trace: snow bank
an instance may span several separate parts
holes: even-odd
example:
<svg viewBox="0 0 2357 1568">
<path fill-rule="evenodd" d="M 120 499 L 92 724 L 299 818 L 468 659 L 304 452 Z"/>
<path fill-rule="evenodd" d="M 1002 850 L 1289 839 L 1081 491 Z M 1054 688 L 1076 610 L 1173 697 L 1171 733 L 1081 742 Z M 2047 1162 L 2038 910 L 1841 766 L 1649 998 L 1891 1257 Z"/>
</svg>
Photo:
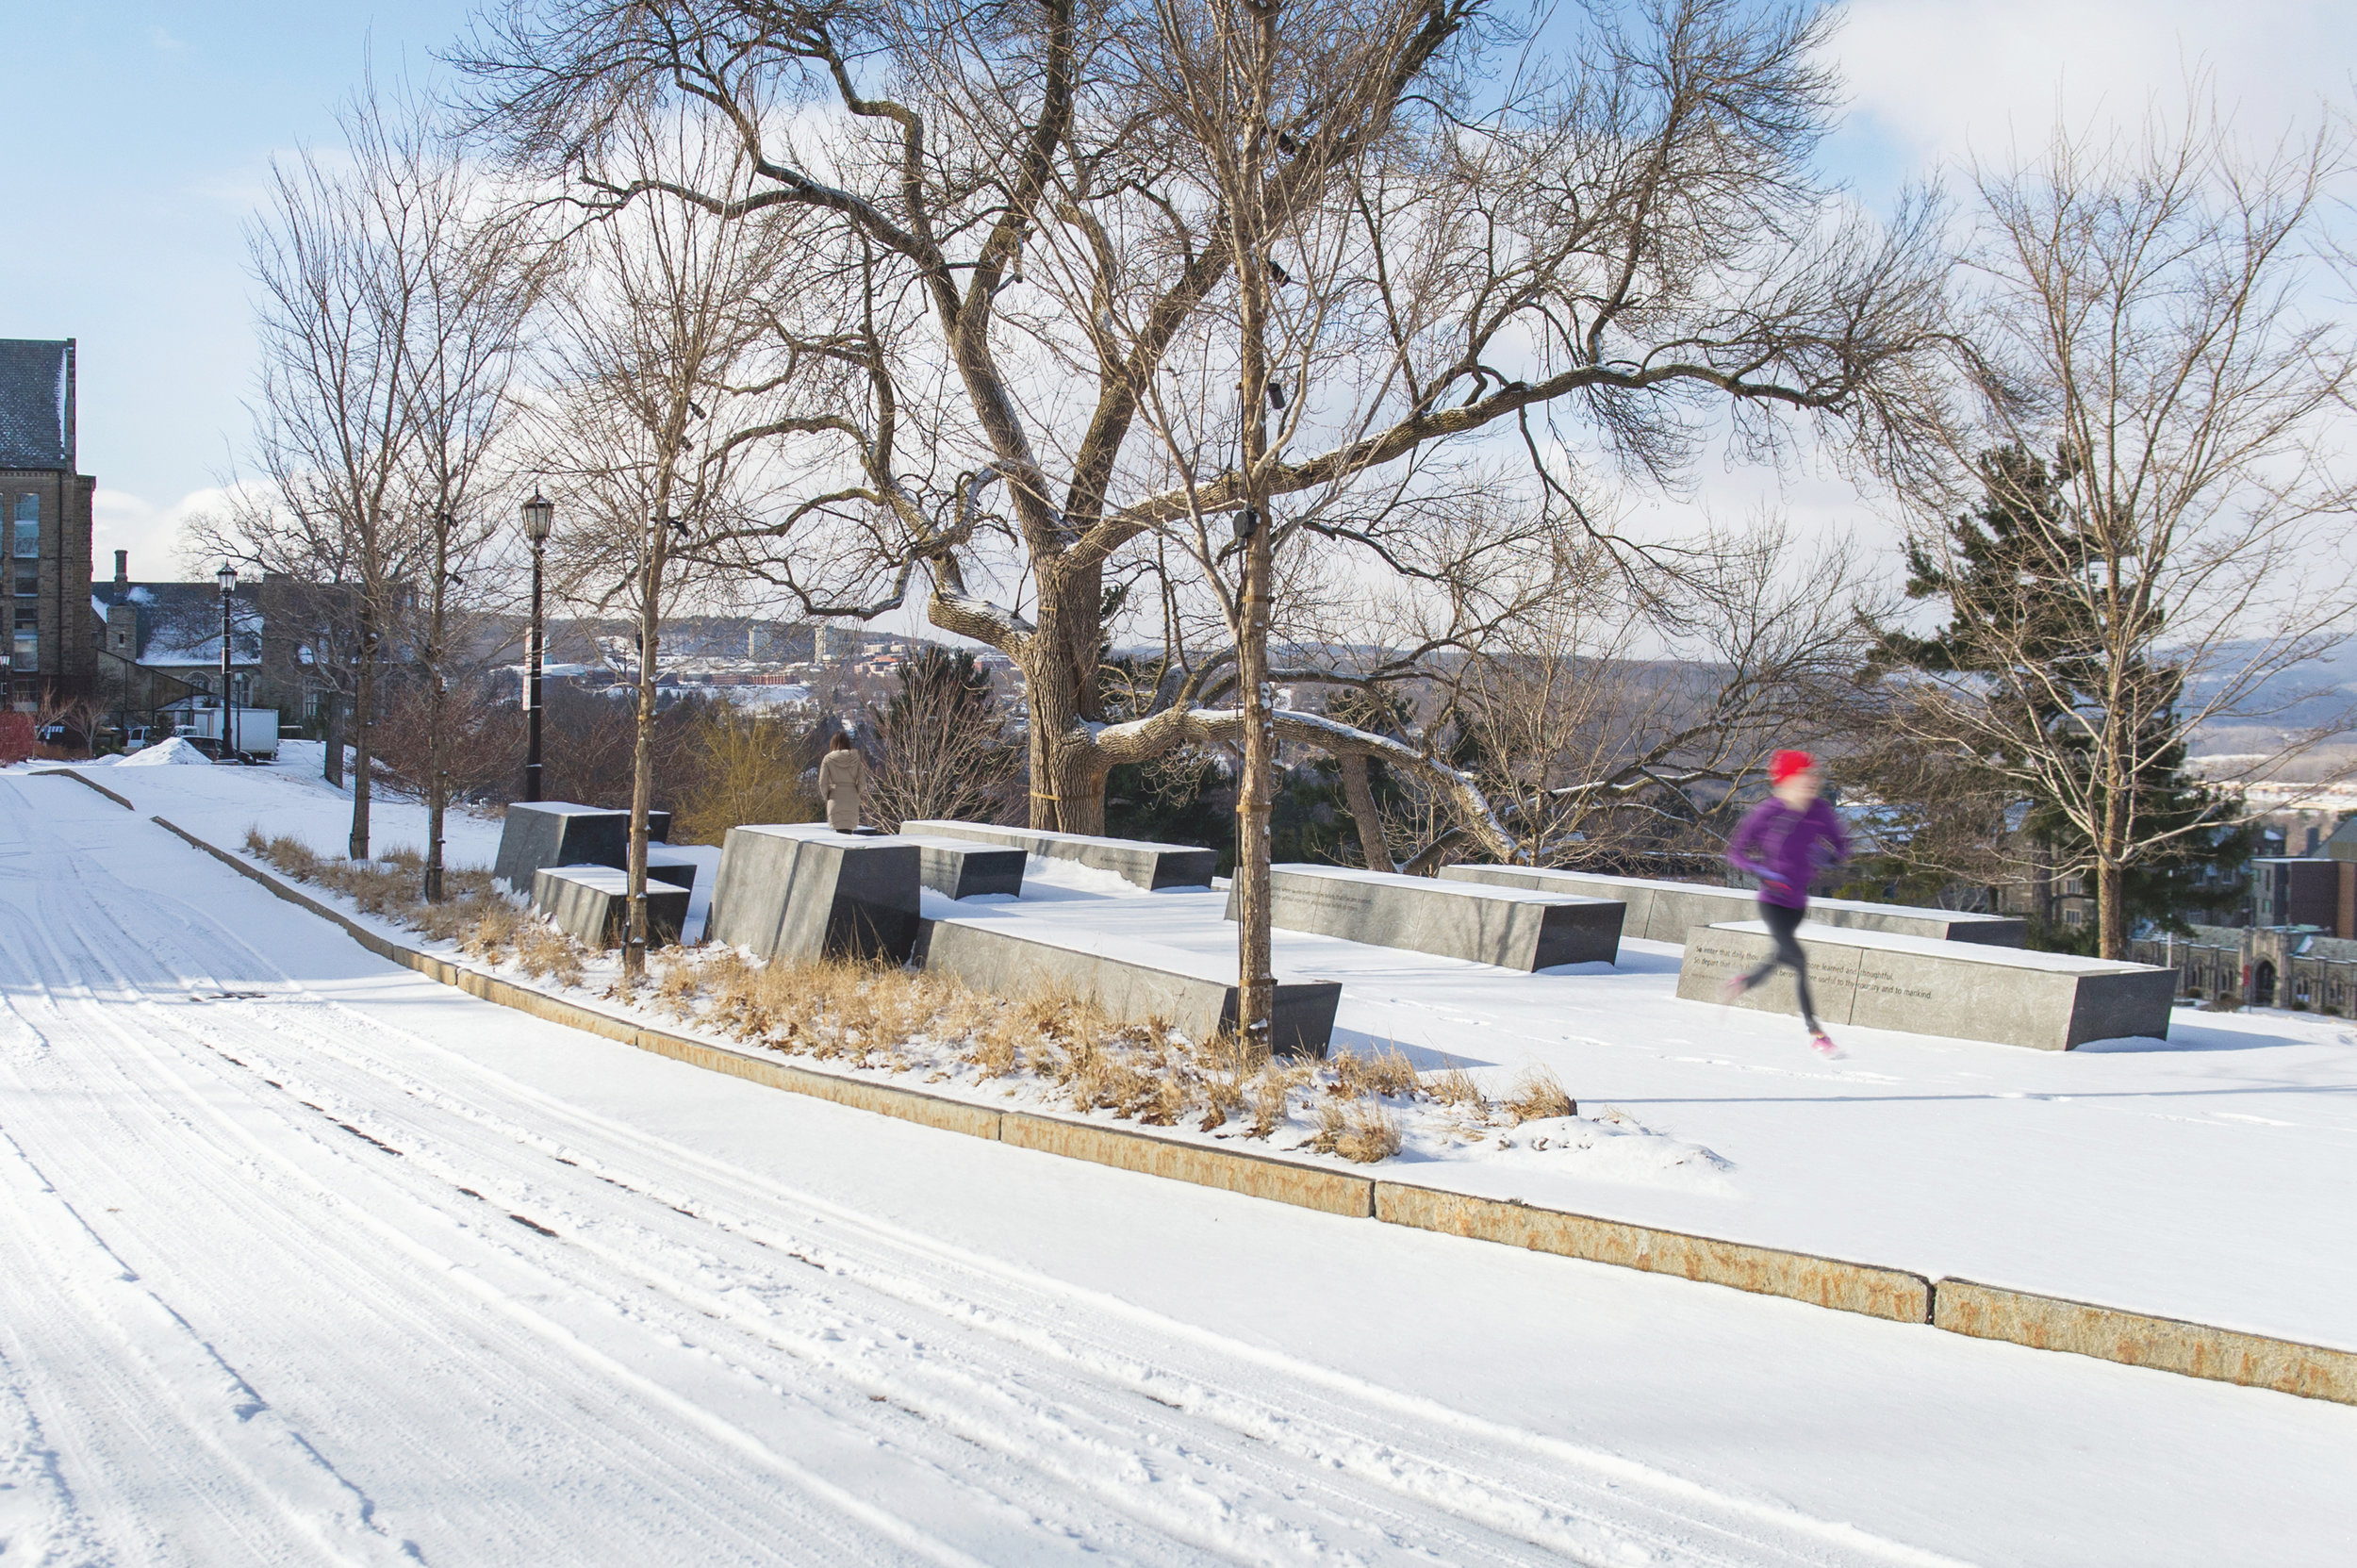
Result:
<svg viewBox="0 0 2357 1568">
<path fill-rule="evenodd" d="M 186 765 L 211 766 L 211 759 L 186 737 L 175 736 L 159 744 L 131 754 L 121 761 L 119 767 L 151 767 Z"/>
</svg>

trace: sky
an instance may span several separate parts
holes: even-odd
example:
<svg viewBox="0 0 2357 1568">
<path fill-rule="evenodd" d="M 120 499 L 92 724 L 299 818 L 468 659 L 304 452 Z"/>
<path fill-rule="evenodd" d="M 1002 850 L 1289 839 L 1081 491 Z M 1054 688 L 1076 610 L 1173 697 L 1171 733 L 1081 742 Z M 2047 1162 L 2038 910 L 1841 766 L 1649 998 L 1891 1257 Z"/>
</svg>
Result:
<svg viewBox="0 0 2357 1568">
<path fill-rule="evenodd" d="M 274 157 L 336 141 L 334 111 L 364 73 L 436 74 L 432 54 L 465 27 L 470 0 L 418 0 L 380 5 L 256 0 L 204 5 L 17 0 L 8 17 L 9 113 L 0 119 L 0 337 L 78 338 L 81 467 L 98 477 L 95 559 L 107 570 L 113 549 L 129 549 L 134 577 L 179 576 L 178 525 L 232 470 L 246 431 L 255 361 L 244 235 Z M 2181 102 L 2188 74 L 2205 69 L 2247 132 L 2265 137 L 2316 119 L 2318 102 L 2357 103 L 2357 4 L 2279 0 L 1852 0 L 1832 48 L 1852 105 L 1825 162 L 1871 206 L 1886 206 L 1901 189 L 2043 140 L 2058 114 L 2076 125 L 2134 123 L 2152 104 Z M 1727 471 L 1706 464 L 1700 503 L 1729 512 L 1771 499 L 1809 528 L 1870 523 L 1870 506 L 1831 476 Z"/>
</svg>

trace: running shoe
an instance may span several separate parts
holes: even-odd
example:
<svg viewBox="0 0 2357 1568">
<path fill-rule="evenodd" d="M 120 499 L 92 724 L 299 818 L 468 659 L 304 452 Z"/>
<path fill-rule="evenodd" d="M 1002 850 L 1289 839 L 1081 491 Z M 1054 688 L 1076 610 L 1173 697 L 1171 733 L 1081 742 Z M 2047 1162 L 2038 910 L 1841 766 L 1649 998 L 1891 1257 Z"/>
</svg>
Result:
<svg viewBox="0 0 2357 1568">
<path fill-rule="evenodd" d="M 1743 976 L 1736 974 L 1723 982 L 1720 993 L 1722 1004 L 1731 1006 L 1746 994 L 1749 988 Z"/>
<path fill-rule="evenodd" d="M 1809 1048 L 1821 1057 L 1828 1059 L 1838 1059 L 1842 1054 L 1834 1041 L 1821 1030 L 1810 1035 Z"/>
</svg>

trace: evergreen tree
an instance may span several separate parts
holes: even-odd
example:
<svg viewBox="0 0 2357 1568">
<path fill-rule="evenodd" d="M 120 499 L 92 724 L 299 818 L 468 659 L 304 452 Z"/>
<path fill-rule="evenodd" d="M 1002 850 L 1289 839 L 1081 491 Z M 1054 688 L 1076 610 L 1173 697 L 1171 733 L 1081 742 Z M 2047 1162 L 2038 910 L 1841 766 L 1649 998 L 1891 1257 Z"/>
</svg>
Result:
<svg viewBox="0 0 2357 1568">
<path fill-rule="evenodd" d="M 2150 921 L 2184 933 L 2183 911 L 2200 897 L 2215 902 L 2221 888 L 2203 874 L 2234 871 L 2248 859 L 2252 840 L 2238 801 L 2189 774 L 2175 715 L 2185 679 L 2182 669 L 2154 655 L 2139 655 L 2127 672 L 2107 669 L 2098 603 L 2075 580 L 2100 557 L 2085 519 L 2074 515 L 2069 454 L 2051 464 L 2018 444 L 1986 452 L 1979 461 L 1983 503 L 1951 521 L 1943 551 L 1920 538 L 1907 547 L 1909 599 L 1945 601 L 1949 622 L 1928 637 L 1878 628 L 1880 664 L 1944 676 L 1988 676 L 1982 699 L 1998 720 L 1974 726 L 1976 738 L 1998 743 L 1982 760 L 1991 778 L 2035 775 L 2030 759 L 2065 756 L 2076 780 L 2091 777 L 2093 751 L 2076 716 L 2099 704 L 2105 689 L 2132 688 L 2141 694 L 2143 713 L 2131 751 L 2140 762 L 2128 786 L 2140 852 L 2115 867 L 2128 924 Z M 2050 792 L 2030 797 L 2019 829 L 2039 864 L 2062 875 L 2085 874 L 2097 862 L 2096 847 Z M 2093 951 L 2098 929 L 2034 918 L 2035 946 Z"/>
</svg>

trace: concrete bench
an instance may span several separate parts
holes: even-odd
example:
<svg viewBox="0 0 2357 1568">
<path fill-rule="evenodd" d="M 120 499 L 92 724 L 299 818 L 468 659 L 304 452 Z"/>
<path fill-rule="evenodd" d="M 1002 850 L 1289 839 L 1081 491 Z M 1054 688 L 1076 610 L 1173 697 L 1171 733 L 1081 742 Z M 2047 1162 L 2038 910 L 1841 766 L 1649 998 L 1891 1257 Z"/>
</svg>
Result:
<svg viewBox="0 0 2357 1568">
<path fill-rule="evenodd" d="M 1281 864 L 1271 867 L 1271 917 L 1273 926 L 1526 971 L 1565 964 L 1615 961 L 1625 906 L 1614 900 L 1317 865 Z M 1231 888 L 1226 916 L 1238 918 L 1238 894 Z"/>
<path fill-rule="evenodd" d="M 927 819 L 903 822 L 902 833 L 917 836 L 975 840 L 1020 849 L 1029 854 L 1069 861 L 1113 873 L 1148 891 L 1169 887 L 1208 887 L 1216 869 L 1217 854 L 1211 849 L 1047 832 L 950 820 Z"/>
<path fill-rule="evenodd" d="M 1029 854 L 1021 849 L 985 844 L 977 840 L 902 834 L 899 840 L 916 845 L 920 851 L 920 884 L 954 900 L 985 895 L 1019 896 Z"/>
<path fill-rule="evenodd" d="M 914 948 L 921 916 L 920 883 L 921 852 L 917 845 L 897 836 L 840 834 L 821 823 L 732 827 L 726 836 L 705 928 L 707 939 L 743 947 L 766 959 L 813 960 L 824 957 L 881 958 L 905 963 Z"/>
<path fill-rule="evenodd" d="M 1027 930 L 1015 919 L 929 920 L 918 948 L 921 967 L 953 975 L 979 990 L 1015 999 L 1057 986 L 1098 1006 L 1117 1020 L 1137 1023 L 1162 1018 L 1199 1044 L 1236 1025 L 1239 997 L 1234 966 L 1152 943 L 1107 937 L 1080 942 L 1070 934 Z M 1337 982 L 1279 980 L 1273 1008 L 1272 1048 L 1279 1054 L 1325 1057 L 1342 989 Z"/>
<path fill-rule="evenodd" d="M 600 866 L 543 867 L 535 873 L 532 908 L 585 945 L 602 949 L 619 946 L 627 936 L 629 878 L 626 871 Z M 686 917 L 691 890 L 651 878 L 645 883 L 649 946 L 676 943 Z"/>
<path fill-rule="evenodd" d="M 604 866 L 618 868 L 627 867 L 630 815 L 628 810 L 559 802 L 512 802 L 505 813 L 493 875 L 518 893 L 532 894 L 535 872 L 545 867 Z M 668 812 L 649 812 L 650 841 L 667 841 L 671 820 Z"/>
<path fill-rule="evenodd" d="M 1812 994 L 1821 1019 L 1831 1027 L 1844 1024 L 2065 1051 L 2092 1040 L 2131 1036 L 2167 1037 L 2177 974 L 2172 968 L 1804 923 L 1797 937 L 1808 962 Z M 1712 924 L 1690 933 L 1680 970 L 1677 995 L 1690 1000 L 1720 1002 L 1724 981 L 1765 961 L 1774 946 L 1763 922 Z M 1797 992 L 1790 971 L 1782 969 L 1732 1005 L 1797 1015 Z"/>
<path fill-rule="evenodd" d="M 1442 879 L 1620 900 L 1628 906 L 1623 934 L 1655 941 L 1685 943 L 1687 932 L 1696 927 L 1754 918 L 1757 896 L 1753 890 L 1678 882 L 1618 877 L 1553 868 L 1485 865 L 1453 865 L 1442 870 Z M 1811 900 L 1809 920 L 1828 926 L 2010 948 L 2021 948 L 2027 936 L 2023 920 L 2014 917 L 1838 900 Z"/>
</svg>

